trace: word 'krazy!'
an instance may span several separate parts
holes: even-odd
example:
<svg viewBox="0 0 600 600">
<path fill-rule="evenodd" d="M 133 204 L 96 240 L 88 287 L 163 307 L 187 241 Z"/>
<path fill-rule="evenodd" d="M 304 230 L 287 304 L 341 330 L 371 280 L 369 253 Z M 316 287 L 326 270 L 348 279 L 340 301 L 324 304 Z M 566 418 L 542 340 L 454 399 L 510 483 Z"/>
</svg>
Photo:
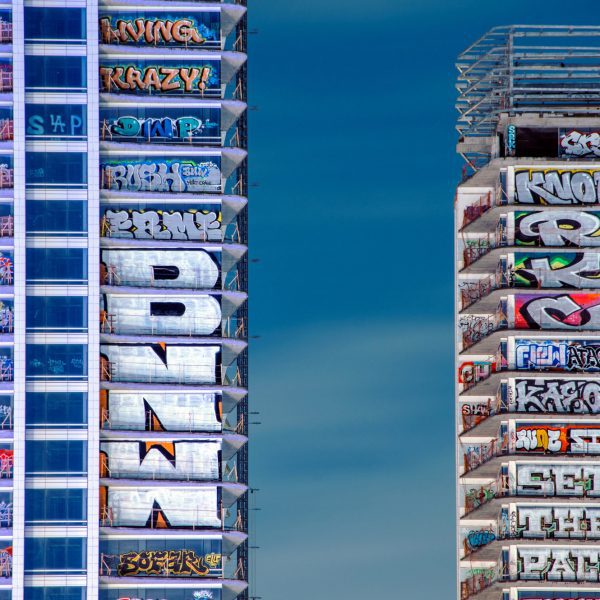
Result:
<svg viewBox="0 0 600 600">
<path fill-rule="evenodd" d="M 193 20 L 184 18 L 176 20 L 160 19 L 154 20 L 141 18 L 128 20 L 120 19 L 116 21 L 116 27 L 112 27 L 111 18 L 100 18 L 100 29 L 102 41 L 106 43 L 137 43 L 141 41 L 150 44 L 169 43 L 173 42 L 181 44 L 202 44 L 207 40 L 200 33 Z"/>
<path fill-rule="evenodd" d="M 212 70 L 211 66 L 193 67 L 159 67 L 112 66 L 108 67 L 100 67 L 100 77 L 102 91 L 114 91 L 115 88 L 122 91 L 130 91 L 139 90 L 146 91 L 171 92 L 178 91 L 188 93 L 196 91 L 203 94 L 207 87 Z"/>
</svg>

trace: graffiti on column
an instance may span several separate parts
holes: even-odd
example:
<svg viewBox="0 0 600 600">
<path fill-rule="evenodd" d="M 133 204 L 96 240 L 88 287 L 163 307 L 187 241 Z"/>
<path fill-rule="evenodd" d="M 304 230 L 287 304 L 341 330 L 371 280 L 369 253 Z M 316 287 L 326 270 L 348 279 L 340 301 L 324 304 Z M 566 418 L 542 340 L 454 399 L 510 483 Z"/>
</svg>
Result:
<svg viewBox="0 0 600 600">
<path fill-rule="evenodd" d="M 121 191 L 144 191 L 185 193 L 208 192 L 221 192 L 221 181 L 220 156 L 212 156 L 197 160 L 186 158 L 137 160 L 124 158 L 101 164 L 101 179 L 103 188 Z"/>
<path fill-rule="evenodd" d="M 101 43 L 118 44 L 147 45 L 162 45 L 176 47 L 189 47 L 200 46 L 218 49 L 220 45 L 220 15 L 218 11 L 197 12 L 187 15 L 174 15 L 151 11 L 136 15 L 121 13 L 110 15 L 102 15 L 99 21 Z"/>
<path fill-rule="evenodd" d="M 515 169 L 515 204 L 558 205 L 583 205 L 598 204 L 600 200 L 600 169 L 572 169 L 568 170 L 540 169 Z"/>
<path fill-rule="evenodd" d="M 514 412 L 587 414 L 600 414 L 600 382 L 589 380 L 540 379 L 515 379 L 514 394 L 509 403 L 509 411 Z"/>
<path fill-rule="evenodd" d="M 199 62 L 182 64 L 167 60 L 163 60 L 160 65 L 152 61 L 140 59 L 133 64 L 104 62 L 100 68 L 100 88 L 101 92 L 144 94 L 193 95 L 220 97 L 221 93 L 221 84 L 220 61 L 212 59 Z"/>
<path fill-rule="evenodd" d="M 222 241 L 221 213 L 209 211 L 191 209 L 183 211 L 145 210 L 117 210 L 107 209 L 103 214 L 108 228 L 105 234 L 111 237 L 145 239 L 164 239 L 213 241 Z"/>
<path fill-rule="evenodd" d="M 600 133 L 596 130 L 569 130 L 561 129 L 559 132 L 559 156 L 568 158 L 595 157 L 600 156 Z"/>
<path fill-rule="evenodd" d="M 543 295 L 517 294 L 514 298 L 514 327 L 518 329 L 538 329 L 581 330 L 600 330 L 600 293 L 574 293 L 572 294 L 553 294 Z"/>
<path fill-rule="evenodd" d="M 579 252 L 575 253 L 532 254 L 520 253 L 514 253 L 514 287 L 543 288 L 600 288 L 600 254 L 593 252 Z"/>
</svg>

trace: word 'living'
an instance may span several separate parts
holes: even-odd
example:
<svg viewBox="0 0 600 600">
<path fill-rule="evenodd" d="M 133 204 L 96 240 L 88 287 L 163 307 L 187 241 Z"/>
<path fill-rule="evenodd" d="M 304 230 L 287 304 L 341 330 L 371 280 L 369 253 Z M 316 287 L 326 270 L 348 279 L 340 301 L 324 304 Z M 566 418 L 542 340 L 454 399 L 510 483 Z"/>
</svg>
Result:
<svg viewBox="0 0 600 600">
<path fill-rule="evenodd" d="M 191 19 L 166 20 L 162 19 L 153 20 L 140 18 L 133 20 L 117 20 L 115 28 L 111 27 L 111 18 L 100 18 L 100 28 L 102 40 L 106 43 L 118 42 L 123 43 L 138 42 L 143 39 L 147 44 L 164 42 L 168 43 L 173 42 L 187 44 L 191 43 L 201 45 L 207 40 L 201 35 Z"/>
</svg>

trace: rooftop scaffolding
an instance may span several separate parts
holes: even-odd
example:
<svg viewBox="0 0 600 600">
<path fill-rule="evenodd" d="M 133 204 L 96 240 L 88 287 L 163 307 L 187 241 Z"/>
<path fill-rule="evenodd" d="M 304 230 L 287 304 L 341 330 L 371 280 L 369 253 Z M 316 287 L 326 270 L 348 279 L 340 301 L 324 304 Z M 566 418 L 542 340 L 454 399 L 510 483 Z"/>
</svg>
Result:
<svg viewBox="0 0 600 600">
<path fill-rule="evenodd" d="M 514 25 L 493 28 L 458 56 L 456 65 L 459 72 L 456 85 L 458 95 L 456 106 L 459 113 L 456 127 L 460 137 L 457 150 L 475 172 L 494 157 L 501 114 L 509 116 L 532 113 L 545 117 L 572 116 L 600 116 L 600 26 L 544 26 Z"/>
</svg>

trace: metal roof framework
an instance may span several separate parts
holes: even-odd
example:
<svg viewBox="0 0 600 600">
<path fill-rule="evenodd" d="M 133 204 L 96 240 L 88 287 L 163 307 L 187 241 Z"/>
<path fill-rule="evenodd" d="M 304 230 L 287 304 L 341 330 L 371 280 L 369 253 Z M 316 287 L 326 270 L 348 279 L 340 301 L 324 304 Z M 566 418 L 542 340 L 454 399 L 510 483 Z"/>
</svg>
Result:
<svg viewBox="0 0 600 600">
<path fill-rule="evenodd" d="M 493 28 L 459 55 L 456 65 L 459 72 L 456 85 L 458 95 L 456 106 L 459 113 L 456 127 L 463 144 L 461 154 L 471 168 L 476 171 L 491 159 L 491 138 L 496 136 L 501 113 L 510 116 L 526 113 L 535 113 L 544 116 L 600 116 L 600 26 L 546 26 L 514 25 Z"/>
</svg>

